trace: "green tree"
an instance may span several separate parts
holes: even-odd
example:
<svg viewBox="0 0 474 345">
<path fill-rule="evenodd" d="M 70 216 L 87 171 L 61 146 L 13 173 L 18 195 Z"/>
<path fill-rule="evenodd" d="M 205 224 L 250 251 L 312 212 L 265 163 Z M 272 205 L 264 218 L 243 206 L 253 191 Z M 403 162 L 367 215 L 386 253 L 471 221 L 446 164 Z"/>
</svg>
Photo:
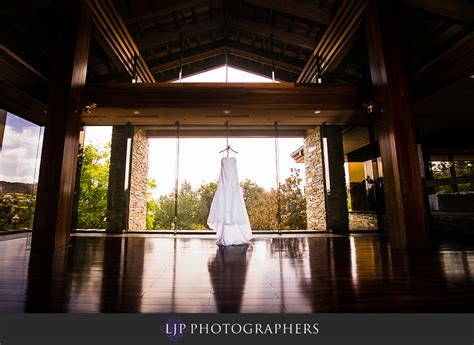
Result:
<svg viewBox="0 0 474 345">
<path fill-rule="evenodd" d="M 78 228 L 83 228 L 85 229 L 94 228 L 98 229 L 105 228 L 105 221 L 107 205 L 107 199 L 108 181 L 110 161 L 110 143 L 104 147 L 89 145 L 85 146 L 83 153 L 83 157 L 80 181 L 80 194 L 78 204 Z"/>
<path fill-rule="evenodd" d="M 200 221 L 200 199 L 198 191 L 193 189 L 191 185 L 188 181 L 184 181 L 179 188 L 178 197 L 178 229 L 189 230 L 207 229 L 206 225 Z M 174 223 L 175 197 L 174 191 L 167 195 L 163 195 L 158 199 L 154 225 L 154 229 L 173 229 Z"/>
<path fill-rule="evenodd" d="M 276 228 L 276 204 L 273 191 L 268 192 L 262 187 L 248 179 L 241 182 L 241 186 L 243 197 L 246 207 L 252 229 L 257 230 L 270 230 Z"/>
<path fill-rule="evenodd" d="M 161 195 L 157 201 L 157 205 L 154 222 L 153 228 L 159 230 L 169 230 L 173 229 L 174 217 L 174 192 L 167 195 Z"/>
<path fill-rule="evenodd" d="M 215 192 L 217 189 L 217 182 L 210 182 L 208 183 L 203 183 L 198 189 L 199 200 L 198 213 L 198 221 L 200 225 L 201 225 L 203 229 L 208 229 L 207 220 L 212 202 Z"/>
<path fill-rule="evenodd" d="M 283 230 L 292 230 L 305 229 L 307 228 L 306 209 L 306 200 L 301 187 L 302 180 L 299 175 L 300 173 L 299 169 L 293 169 L 292 167 L 290 176 L 286 179 L 284 184 L 280 184 L 280 196 L 281 228 Z"/>
<path fill-rule="evenodd" d="M 199 206 L 200 200 L 198 192 L 192 188 L 191 184 L 187 181 L 184 181 L 181 185 L 178 195 L 178 229 L 188 230 L 195 229 L 206 229 L 205 225 L 200 223 L 199 218 Z"/>
<path fill-rule="evenodd" d="M 199 188 L 193 189 L 189 182 L 185 181 L 181 184 L 178 196 L 178 229 L 195 230 L 208 229 L 207 220 L 210 208 L 217 186 L 216 182 L 203 183 Z M 276 216 L 277 210 L 277 194 L 275 189 L 268 191 L 251 180 L 241 181 L 241 186 L 243 197 L 247 210 L 252 229 L 257 230 L 277 230 Z M 306 202 L 301 186 L 302 180 L 299 176 L 299 170 L 292 170 L 292 174 L 280 187 L 281 223 L 281 229 L 306 229 Z M 167 195 L 163 195 L 156 201 L 153 228 L 158 229 L 173 229 L 175 200 L 174 191 Z"/>
</svg>

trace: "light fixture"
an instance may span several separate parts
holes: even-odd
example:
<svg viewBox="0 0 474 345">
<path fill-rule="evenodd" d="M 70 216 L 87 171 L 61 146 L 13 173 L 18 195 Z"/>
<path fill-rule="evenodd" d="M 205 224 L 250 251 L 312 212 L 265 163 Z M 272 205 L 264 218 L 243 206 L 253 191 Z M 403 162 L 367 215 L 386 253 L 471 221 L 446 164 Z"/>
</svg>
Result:
<svg viewBox="0 0 474 345">
<path fill-rule="evenodd" d="M 140 111 L 136 110 L 132 112 L 134 113 L 132 114 L 139 115 L 140 113 Z"/>
<path fill-rule="evenodd" d="M 375 102 L 371 100 L 370 101 L 364 102 L 362 105 L 366 110 L 368 114 L 377 113 L 377 112 L 382 113 L 386 111 L 386 110 L 384 106 Z"/>
<path fill-rule="evenodd" d="M 89 101 L 84 105 L 83 106 L 81 110 L 86 113 L 90 115 L 93 112 L 91 111 L 97 107 L 97 104 Z"/>
<path fill-rule="evenodd" d="M 471 79 L 474 79 L 474 74 L 472 74 L 468 77 Z"/>
<path fill-rule="evenodd" d="M 223 114 L 227 114 L 226 115 L 231 113 L 231 111 L 226 109 L 227 110 L 223 110 Z"/>
<path fill-rule="evenodd" d="M 320 114 L 321 112 L 321 110 L 316 110 L 315 109 L 314 114 Z"/>
</svg>

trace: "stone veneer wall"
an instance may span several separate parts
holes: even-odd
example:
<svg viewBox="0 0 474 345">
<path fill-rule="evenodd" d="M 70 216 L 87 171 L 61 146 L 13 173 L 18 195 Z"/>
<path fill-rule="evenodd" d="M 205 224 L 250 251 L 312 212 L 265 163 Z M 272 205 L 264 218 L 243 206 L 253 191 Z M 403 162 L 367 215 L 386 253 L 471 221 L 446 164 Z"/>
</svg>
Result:
<svg viewBox="0 0 474 345">
<path fill-rule="evenodd" d="M 310 230 L 327 230 L 326 217 L 325 192 L 324 185 L 325 182 L 324 177 L 323 161 L 321 141 L 321 132 L 319 127 L 312 129 L 308 129 L 306 135 L 304 142 L 305 175 L 306 179 L 306 184 L 305 189 L 307 208 L 307 228 Z"/>
<path fill-rule="evenodd" d="M 146 198 L 147 190 L 148 168 L 148 157 L 149 143 L 144 130 L 140 128 L 134 128 L 133 133 L 131 156 L 130 188 L 129 199 L 128 230 L 146 230 Z"/>
<path fill-rule="evenodd" d="M 112 132 L 111 151 L 109 175 L 108 185 L 107 206 L 107 215 L 106 232 L 121 232 L 127 229 L 127 200 L 128 196 L 125 190 L 126 158 L 127 152 L 127 141 L 131 127 L 125 126 L 114 126 Z"/>
<path fill-rule="evenodd" d="M 377 214 L 375 213 L 353 212 L 349 212 L 349 230 L 378 230 L 377 218 Z"/>
</svg>

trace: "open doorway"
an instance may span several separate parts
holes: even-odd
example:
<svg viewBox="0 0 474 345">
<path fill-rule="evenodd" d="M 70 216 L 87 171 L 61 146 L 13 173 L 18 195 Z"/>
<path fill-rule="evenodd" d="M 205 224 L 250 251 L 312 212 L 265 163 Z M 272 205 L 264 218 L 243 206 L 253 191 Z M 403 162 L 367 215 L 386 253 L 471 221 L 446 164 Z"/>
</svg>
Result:
<svg viewBox="0 0 474 345">
<path fill-rule="evenodd" d="M 221 158 L 223 154 L 219 153 L 226 145 L 226 138 L 188 138 L 180 139 L 179 156 L 179 168 L 176 172 L 176 139 L 164 138 L 149 139 L 148 201 L 147 199 L 147 229 L 158 230 L 174 230 L 175 202 L 177 202 L 177 230 L 208 231 L 207 219 L 219 176 Z M 238 153 L 236 157 L 240 182 L 251 225 L 253 230 L 283 230 L 306 230 L 306 201 L 304 193 L 305 175 L 303 163 L 296 161 L 291 154 L 303 144 L 303 138 L 278 138 L 278 177 L 276 163 L 275 138 L 232 138 L 228 141 Z M 178 191 L 175 195 L 176 182 L 178 186 Z M 276 187 L 279 180 L 280 189 Z"/>
</svg>

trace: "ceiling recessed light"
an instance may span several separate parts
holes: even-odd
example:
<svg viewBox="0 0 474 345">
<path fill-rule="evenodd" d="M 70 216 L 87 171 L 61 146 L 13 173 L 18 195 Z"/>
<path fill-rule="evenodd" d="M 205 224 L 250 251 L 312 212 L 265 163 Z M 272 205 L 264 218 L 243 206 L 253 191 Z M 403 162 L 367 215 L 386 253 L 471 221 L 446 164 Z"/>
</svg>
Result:
<svg viewBox="0 0 474 345">
<path fill-rule="evenodd" d="M 471 74 L 469 78 L 474 79 L 474 74 Z"/>
<path fill-rule="evenodd" d="M 140 111 L 136 110 L 132 112 L 134 113 L 132 114 L 139 115 L 140 113 Z"/>
<path fill-rule="evenodd" d="M 226 114 L 230 114 L 231 112 L 232 111 L 225 109 L 227 110 L 223 110 L 223 113 Z"/>
<path fill-rule="evenodd" d="M 314 114 L 320 114 L 321 112 L 321 110 L 316 110 L 315 109 Z"/>
</svg>

